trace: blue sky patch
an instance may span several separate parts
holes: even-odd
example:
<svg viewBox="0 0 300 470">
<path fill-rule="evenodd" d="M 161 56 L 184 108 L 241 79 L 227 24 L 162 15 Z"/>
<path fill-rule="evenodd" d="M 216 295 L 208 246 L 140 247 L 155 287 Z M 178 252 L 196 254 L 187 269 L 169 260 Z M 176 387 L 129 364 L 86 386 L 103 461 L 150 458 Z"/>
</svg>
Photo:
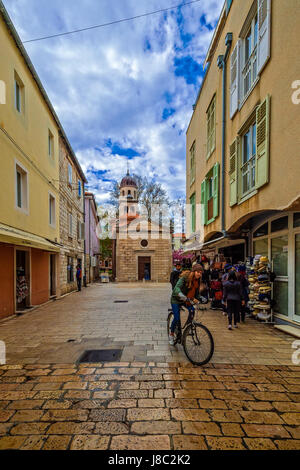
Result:
<svg viewBox="0 0 300 470">
<path fill-rule="evenodd" d="M 177 111 L 173 108 L 165 108 L 163 111 L 162 116 L 163 120 L 166 120 L 167 119 L 175 113 Z"/>
<path fill-rule="evenodd" d="M 189 84 L 197 84 L 199 77 L 203 76 L 203 70 L 202 66 L 198 63 L 190 56 L 186 56 L 181 58 L 174 58 L 175 75 L 184 77 L 188 85 Z"/>
</svg>

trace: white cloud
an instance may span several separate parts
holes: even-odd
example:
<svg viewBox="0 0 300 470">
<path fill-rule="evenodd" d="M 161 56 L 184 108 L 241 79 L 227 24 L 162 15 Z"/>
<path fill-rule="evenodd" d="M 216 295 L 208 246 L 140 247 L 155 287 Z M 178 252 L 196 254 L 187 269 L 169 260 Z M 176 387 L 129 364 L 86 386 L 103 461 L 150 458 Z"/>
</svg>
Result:
<svg viewBox="0 0 300 470">
<path fill-rule="evenodd" d="M 224 0 L 203 0 L 199 3 L 180 8 L 181 16 L 178 11 L 155 15 L 76 34 L 25 45 L 54 106 L 89 181 L 89 187 L 94 189 L 99 202 L 106 199 L 111 182 L 97 178 L 95 171 L 107 171 L 104 179 L 120 179 L 126 170 L 126 156 L 111 153 L 111 149 L 105 146 L 109 139 L 121 147 L 133 149 L 143 155 L 130 159 L 130 171 L 143 175 L 155 176 L 172 197 L 185 192 L 185 133 L 201 80 L 199 75 L 193 84 L 188 84 L 184 77 L 175 75 L 174 60 L 188 56 L 201 66 L 213 33 L 208 28 L 200 25 L 200 19 L 204 13 L 207 22 L 215 24 Z M 31 0 L 3 0 L 20 35 L 23 40 L 125 18 L 172 5 L 173 1 L 155 0 L 140 3 L 135 0 L 76 0 L 35 1 Z M 161 119 L 165 108 L 172 108 L 175 112 L 166 120 Z"/>
</svg>

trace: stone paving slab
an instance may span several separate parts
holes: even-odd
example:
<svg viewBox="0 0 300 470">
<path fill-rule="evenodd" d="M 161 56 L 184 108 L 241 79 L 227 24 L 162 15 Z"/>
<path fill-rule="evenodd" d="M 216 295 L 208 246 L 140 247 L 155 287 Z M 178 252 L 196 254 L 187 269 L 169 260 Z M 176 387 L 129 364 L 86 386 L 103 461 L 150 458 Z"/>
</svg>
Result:
<svg viewBox="0 0 300 470">
<path fill-rule="evenodd" d="M 119 362 L 115 363 L 97 363 L 88 365 L 52 364 L 20 364 L 0 366 L 0 450 L 5 449 L 57 450 L 70 449 L 120 450 L 124 449 L 177 450 L 227 450 L 253 450 L 300 449 L 300 370 L 299 366 L 210 364 L 199 368 L 185 363 Z"/>
<path fill-rule="evenodd" d="M 171 284 L 146 283 L 100 284 L 95 283 L 86 288 L 20 316 L 0 322 L 0 339 L 6 343 L 7 364 L 75 363 L 86 349 L 122 349 L 121 361 L 163 362 L 178 361 L 188 363 L 181 346 L 172 347 L 168 343 L 166 320 L 170 304 Z M 216 364 L 247 364 L 292 365 L 291 357 L 295 351 L 292 347 L 295 338 L 264 324 L 249 318 L 236 330 L 228 331 L 226 320 L 221 311 L 206 310 L 198 315 L 197 319 L 203 322 L 212 332 L 215 343 L 215 351 L 211 361 Z M 114 300 L 128 300 L 128 303 L 114 303 Z"/>
</svg>

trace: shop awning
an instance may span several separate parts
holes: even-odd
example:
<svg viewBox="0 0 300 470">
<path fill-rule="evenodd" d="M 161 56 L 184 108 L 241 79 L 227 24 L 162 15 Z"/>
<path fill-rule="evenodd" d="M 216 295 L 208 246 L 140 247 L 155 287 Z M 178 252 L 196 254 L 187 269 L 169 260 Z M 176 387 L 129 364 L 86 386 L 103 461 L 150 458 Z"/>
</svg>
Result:
<svg viewBox="0 0 300 470">
<path fill-rule="evenodd" d="M 59 244 L 54 243 L 42 237 L 23 231 L 19 229 L 15 228 L 2 224 L 0 224 L 0 242 L 3 242 L 11 244 L 42 249 L 48 251 L 60 252 Z"/>
<path fill-rule="evenodd" d="M 186 247 L 184 249 L 184 253 L 190 253 L 196 251 L 198 251 L 210 248 L 221 248 L 245 243 L 245 239 L 231 239 L 223 236 L 221 237 L 204 243 L 200 243 L 196 241 L 192 242 Z"/>
</svg>

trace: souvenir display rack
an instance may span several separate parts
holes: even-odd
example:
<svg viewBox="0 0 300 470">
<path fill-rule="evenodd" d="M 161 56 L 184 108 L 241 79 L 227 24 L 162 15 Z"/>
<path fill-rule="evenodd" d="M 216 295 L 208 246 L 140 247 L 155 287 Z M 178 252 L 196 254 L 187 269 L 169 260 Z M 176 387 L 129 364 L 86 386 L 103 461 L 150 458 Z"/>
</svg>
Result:
<svg viewBox="0 0 300 470">
<path fill-rule="evenodd" d="M 268 323 L 274 323 L 273 319 L 272 298 L 272 276 L 271 267 L 267 256 L 257 255 L 253 259 L 249 258 L 247 259 L 246 266 L 249 284 L 249 300 L 248 304 L 252 316 L 258 320 Z"/>
</svg>

